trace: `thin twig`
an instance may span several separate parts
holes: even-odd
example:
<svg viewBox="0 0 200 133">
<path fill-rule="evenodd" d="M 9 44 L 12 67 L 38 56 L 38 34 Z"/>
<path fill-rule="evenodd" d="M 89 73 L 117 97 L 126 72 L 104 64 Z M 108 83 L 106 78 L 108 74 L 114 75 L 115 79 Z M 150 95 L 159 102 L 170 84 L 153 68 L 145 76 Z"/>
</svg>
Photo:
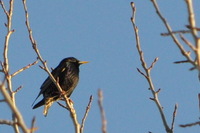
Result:
<svg viewBox="0 0 200 133">
<path fill-rule="evenodd" d="M 57 104 L 65 109 L 69 110 L 69 108 L 59 102 L 57 102 Z"/>
<path fill-rule="evenodd" d="M 9 15 L 2 0 L 0 0 L 0 3 L 4 12 L 8 18 Z"/>
<path fill-rule="evenodd" d="M 64 95 L 65 102 L 66 104 L 69 108 L 70 115 L 72 119 L 74 125 L 75 131 L 76 133 L 80 133 L 80 124 L 78 123 L 76 111 L 73 106 L 73 103 L 69 101 L 71 100 L 66 96 L 68 95 Z"/>
<path fill-rule="evenodd" d="M 189 30 L 181 30 L 177 31 L 173 31 L 170 33 L 161 33 L 161 36 L 170 36 L 172 34 L 181 34 L 179 33 L 183 34 L 187 33 L 191 33 L 191 31 Z"/>
<path fill-rule="evenodd" d="M 168 32 L 175 43 L 178 47 L 182 54 L 192 65 L 196 67 L 195 61 L 191 58 L 191 57 L 186 51 L 183 46 L 179 41 L 175 35 L 174 35 L 172 30 L 166 19 L 164 18 L 160 11 L 157 3 L 156 0 L 151 0 L 152 3 L 155 9 L 157 14 L 160 18 L 164 24 L 168 31 Z"/>
<path fill-rule="evenodd" d="M 194 38 L 195 41 L 197 37 L 198 39 L 197 34 L 198 36 L 197 29 L 192 27 L 196 27 L 196 23 L 194 11 L 193 6 L 192 0 L 185 0 L 187 6 L 188 12 L 188 18 L 192 33 L 192 34 Z"/>
<path fill-rule="evenodd" d="M 38 60 L 36 60 L 36 61 L 30 64 L 29 64 L 26 66 L 20 69 L 12 74 L 11 73 L 11 77 L 13 77 L 20 73 L 21 72 L 25 70 L 38 63 Z"/>
<path fill-rule="evenodd" d="M 189 61 L 187 60 L 184 60 L 180 61 L 176 61 L 173 63 L 177 64 L 184 63 L 189 63 Z"/>
<path fill-rule="evenodd" d="M 35 126 L 35 124 L 36 118 L 34 116 L 31 123 L 31 127 L 30 132 L 31 133 L 35 132 L 38 128 L 33 126 Z"/>
<path fill-rule="evenodd" d="M 8 12 L 6 9 L 3 2 L 1 1 L 0 0 L 1 7 L 2 7 L 7 18 L 7 22 L 5 25 L 7 29 L 7 33 L 5 37 L 3 53 L 3 61 L 1 65 L 2 65 L 2 69 L 6 79 L 6 85 L 7 89 L 6 87 L 5 89 L 4 82 L 0 85 L 1 89 L 1 92 L 6 101 L 6 102 L 12 111 L 12 116 L 13 126 L 12 126 L 15 132 L 18 133 L 20 132 L 19 127 L 21 128 L 24 133 L 28 133 L 28 130 L 24 122 L 23 118 L 18 109 L 16 106 L 15 98 L 15 94 L 12 89 L 12 78 L 9 72 L 10 72 L 8 54 L 8 50 L 10 38 L 12 34 L 14 31 L 12 28 L 12 18 L 14 6 L 14 0 L 10 0 L 9 3 L 9 7 Z"/>
<path fill-rule="evenodd" d="M 6 100 L 4 99 L 0 99 L 0 102 L 6 102 Z"/>
<path fill-rule="evenodd" d="M 178 104 L 175 104 L 173 115 L 172 120 L 171 127 L 171 131 L 175 130 L 174 129 L 175 120 L 177 112 Z"/>
<path fill-rule="evenodd" d="M 13 92 L 13 93 L 17 93 L 18 91 L 22 89 L 22 86 L 20 86 L 14 91 Z"/>
<path fill-rule="evenodd" d="M 104 109 L 103 106 L 103 94 L 102 90 L 98 90 L 98 103 L 100 110 L 102 122 L 102 133 L 107 133 L 107 122 Z"/>
<path fill-rule="evenodd" d="M 24 133 L 29 133 L 28 129 L 25 124 L 23 118 L 21 114 L 14 104 L 13 103 L 13 102 L 4 85 L 2 83 L 0 86 L 0 90 L 4 97 L 7 102 L 8 106 L 10 107 L 13 112 L 14 115 L 17 120 L 17 123 L 14 122 L 14 126 L 17 125 L 21 127 Z"/>
<path fill-rule="evenodd" d="M 151 76 L 150 74 L 151 70 L 158 59 L 159 58 L 155 58 L 154 62 L 153 62 L 149 68 L 148 68 L 144 59 L 144 56 L 140 45 L 140 41 L 138 31 L 138 29 L 135 23 L 135 20 L 136 8 L 133 2 L 131 2 L 131 6 L 132 8 L 133 14 L 131 18 L 131 22 L 132 22 L 135 33 L 136 42 L 136 46 L 140 57 L 141 64 L 144 70 L 145 70 L 145 74 L 140 71 L 139 72 L 146 78 L 153 96 L 153 98 L 149 98 L 154 101 L 157 106 L 158 109 L 161 116 L 162 121 L 165 128 L 166 132 L 171 133 L 173 132 L 169 127 L 167 123 L 165 115 L 163 111 L 162 105 L 161 105 L 159 100 L 158 98 L 158 94 L 155 90 L 154 85 L 152 81 Z M 139 70 L 138 68 L 137 70 Z"/>
<path fill-rule="evenodd" d="M 186 128 L 184 127 L 189 127 L 197 125 L 200 125 L 200 121 L 197 121 L 197 122 L 187 124 L 183 124 L 179 125 L 181 127 Z"/>
<path fill-rule="evenodd" d="M 191 31 L 195 44 L 197 50 L 195 51 L 194 51 L 196 55 L 197 65 L 196 69 L 197 68 L 199 72 L 200 75 L 200 38 L 198 38 L 198 32 L 196 28 L 196 22 L 195 17 L 192 0 L 185 0 L 187 6 L 188 12 L 188 16 L 189 26 L 187 27 L 190 27 Z M 200 78 L 199 79 L 200 81 Z"/>
<path fill-rule="evenodd" d="M 5 119 L 1 120 L 0 119 L 0 124 L 4 124 L 6 125 L 13 126 L 15 123 L 14 122 L 9 120 L 3 120 Z"/>
<path fill-rule="evenodd" d="M 138 68 L 137 67 L 137 71 L 147 79 L 149 78 Z"/>
<path fill-rule="evenodd" d="M 26 21 L 25 23 L 26 23 L 27 28 L 29 36 L 29 38 L 32 44 L 32 46 L 34 50 L 37 55 L 37 57 L 43 65 L 44 70 L 47 72 L 52 81 L 56 86 L 58 90 L 61 93 L 59 94 L 64 94 L 63 97 L 65 100 L 66 104 L 69 108 L 70 115 L 74 124 L 75 129 L 76 133 L 80 133 L 80 124 L 78 122 L 76 112 L 74 108 L 72 102 L 71 104 L 70 100 L 62 90 L 62 89 L 59 84 L 48 69 L 46 61 L 44 60 L 43 59 L 38 48 L 37 47 L 37 42 L 34 40 L 32 32 L 30 25 L 28 12 L 26 4 L 26 0 L 22 0 L 24 8 Z"/>
<path fill-rule="evenodd" d="M 158 57 L 156 58 L 155 58 L 151 65 L 148 69 L 151 70 L 154 66 L 157 61 L 158 61 Z"/>
<path fill-rule="evenodd" d="M 199 113 L 200 111 L 200 93 L 198 93 L 198 103 Z"/>
<path fill-rule="evenodd" d="M 93 99 L 93 96 L 91 94 L 89 101 L 88 105 L 87 105 L 85 113 L 83 118 L 82 121 L 80 129 L 80 133 L 83 133 L 84 124 L 89 112 L 90 108 L 91 108 L 91 104 Z"/>
<path fill-rule="evenodd" d="M 180 38 L 191 48 L 194 52 L 197 50 L 195 46 L 188 41 L 182 34 L 180 34 Z"/>
</svg>

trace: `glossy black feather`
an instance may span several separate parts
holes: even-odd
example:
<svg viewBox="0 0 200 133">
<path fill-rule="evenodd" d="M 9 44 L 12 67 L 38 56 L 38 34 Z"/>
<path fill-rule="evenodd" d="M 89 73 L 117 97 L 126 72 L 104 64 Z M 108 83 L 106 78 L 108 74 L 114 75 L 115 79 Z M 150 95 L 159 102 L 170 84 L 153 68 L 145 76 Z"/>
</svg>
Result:
<svg viewBox="0 0 200 133">
<path fill-rule="evenodd" d="M 79 66 L 83 63 L 73 57 L 69 57 L 62 60 L 58 66 L 51 72 L 55 79 L 58 80 L 61 87 L 67 94 L 68 97 L 71 97 L 70 96 L 77 85 L 79 80 Z M 41 86 L 40 91 L 34 102 L 36 101 L 41 94 L 43 95 L 43 99 L 35 105 L 34 104 L 33 109 L 37 108 L 43 105 L 45 105 L 50 106 L 48 107 L 47 107 L 45 115 L 47 114 L 48 110 L 48 109 L 54 101 L 58 100 L 60 99 L 60 95 L 58 90 L 54 83 L 51 81 L 50 77 L 48 77 Z M 83 62 L 86 63 L 88 62 Z M 50 105 L 47 105 L 48 104 Z"/>
</svg>

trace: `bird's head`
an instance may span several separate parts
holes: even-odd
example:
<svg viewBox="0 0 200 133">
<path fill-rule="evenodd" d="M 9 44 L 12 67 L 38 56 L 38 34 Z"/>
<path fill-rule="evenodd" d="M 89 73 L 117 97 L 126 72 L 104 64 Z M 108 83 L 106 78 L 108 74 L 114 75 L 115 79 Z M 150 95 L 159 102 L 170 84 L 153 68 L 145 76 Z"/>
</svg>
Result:
<svg viewBox="0 0 200 133">
<path fill-rule="evenodd" d="M 77 59 L 73 57 L 69 57 L 64 59 L 63 59 L 60 64 L 65 64 L 66 66 L 73 65 L 77 66 L 78 67 L 83 64 L 85 64 L 89 62 L 87 61 L 80 61 Z"/>
</svg>

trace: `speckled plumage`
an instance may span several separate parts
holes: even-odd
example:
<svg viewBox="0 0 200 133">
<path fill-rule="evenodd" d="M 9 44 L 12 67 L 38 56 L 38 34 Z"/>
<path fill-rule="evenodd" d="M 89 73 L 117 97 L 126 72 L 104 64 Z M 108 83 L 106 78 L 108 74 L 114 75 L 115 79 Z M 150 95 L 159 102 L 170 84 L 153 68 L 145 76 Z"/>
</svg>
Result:
<svg viewBox="0 0 200 133">
<path fill-rule="evenodd" d="M 82 61 L 82 62 L 73 57 L 69 57 L 64 59 L 63 59 L 57 67 L 51 72 L 55 79 L 59 81 L 60 87 L 61 85 L 62 91 L 63 89 L 69 98 L 70 96 L 77 85 L 79 80 L 79 66 L 82 64 L 89 63 L 85 61 Z M 45 106 L 43 114 L 46 116 L 48 112 L 48 110 L 54 102 L 61 99 L 60 94 L 57 88 L 50 78 L 51 77 L 48 77 L 41 86 L 40 91 L 34 102 L 36 101 L 41 94 L 43 94 L 43 99 L 33 106 L 33 109 L 37 108 L 43 105 Z"/>
</svg>

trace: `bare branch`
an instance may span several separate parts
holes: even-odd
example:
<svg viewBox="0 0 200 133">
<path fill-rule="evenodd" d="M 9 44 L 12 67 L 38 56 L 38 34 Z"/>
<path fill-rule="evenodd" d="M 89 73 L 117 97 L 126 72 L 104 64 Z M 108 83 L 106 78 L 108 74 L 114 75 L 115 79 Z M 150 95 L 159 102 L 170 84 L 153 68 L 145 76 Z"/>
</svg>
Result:
<svg viewBox="0 0 200 133">
<path fill-rule="evenodd" d="M 0 86 L 0 90 L 2 94 L 7 102 L 6 102 L 11 109 L 14 115 L 17 120 L 17 124 L 15 123 L 14 122 L 14 126 L 19 125 L 22 129 L 24 133 L 28 133 L 29 132 L 28 129 L 25 124 L 23 118 L 21 114 L 15 105 L 14 103 L 13 105 L 13 102 L 10 96 L 6 90 L 5 86 L 2 84 Z"/>
<path fill-rule="evenodd" d="M 6 100 L 5 99 L 1 99 L 0 102 L 6 102 Z"/>
<path fill-rule="evenodd" d="M 148 77 L 138 68 L 137 67 L 137 71 L 147 79 Z"/>
<path fill-rule="evenodd" d="M 29 17 L 28 12 L 26 4 L 26 0 L 22 0 L 23 2 L 24 9 L 25 13 L 26 23 L 27 29 L 29 34 L 29 38 L 32 44 L 32 46 L 34 50 L 37 55 L 37 57 L 41 62 L 43 65 L 43 67 L 42 67 L 48 74 L 52 81 L 56 86 L 62 96 L 65 100 L 66 104 L 69 108 L 69 110 L 72 120 L 73 121 L 76 133 L 79 133 L 80 131 L 80 124 L 78 122 L 76 112 L 74 108 L 72 102 L 71 104 L 70 100 L 62 90 L 62 89 L 59 84 L 48 69 L 46 61 L 44 60 L 43 59 L 40 53 L 38 47 L 37 49 L 37 44 L 33 37 L 32 31 L 30 25 L 28 15 Z"/>
<path fill-rule="evenodd" d="M 166 19 L 163 17 L 160 11 L 157 3 L 156 0 L 151 0 L 151 3 L 152 1 L 154 7 L 156 10 L 156 12 L 164 24 L 168 31 L 168 32 L 175 43 L 178 47 L 184 57 L 194 66 L 196 66 L 195 62 L 186 51 L 183 46 L 178 40 L 176 36 L 174 35 L 172 30 Z"/>
<path fill-rule="evenodd" d="M 103 94 L 102 90 L 99 89 L 98 92 L 98 103 L 100 110 L 102 122 L 102 133 L 107 133 L 107 123 L 105 113 L 103 106 Z"/>
<path fill-rule="evenodd" d="M 195 41 L 197 37 L 198 39 L 197 34 L 198 36 L 197 29 L 192 27 L 196 27 L 196 23 L 194 11 L 193 6 L 192 0 L 185 0 L 187 7 L 189 16 L 188 14 L 188 18 L 190 25 L 193 37 L 194 37 L 194 39 Z"/>
<path fill-rule="evenodd" d="M 200 94 L 199 92 L 198 96 L 199 108 L 199 113 L 200 111 Z"/>
<path fill-rule="evenodd" d="M 13 126 L 15 122 L 8 120 L 0 120 L 0 124 L 5 124 L 6 125 Z"/>
<path fill-rule="evenodd" d="M 179 125 L 181 127 L 186 128 L 184 127 L 189 127 L 197 125 L 200 125 L 200 121 L 197 121 L 197 122 L 187 124 L 183 124 Z"/>
<path fill-rule="evenodd" d="M 178 31 L 173 31 L 170 33 L 161 33 L 161 36 L 170 36 L 172 34 L 180 34 L 191 33 L 191 31 L 189 30 L 180 30 Z"/>
<path fill-rule="evenodd" d="M 59 102 L 57 102 L 58 105 L 68 110 L 69 110 L 69 108 Z"/>
<path fill-rule="evenodd" d="M 143 68 L 145 71 L 145 73 L 141 72 L 138 68 L 137 70 L 146 78 L 153 96 L 153 98 L 149 98 L 154 101 L 157 106 L 158 109 L 161 116 L 162 121 L 164 126 L 167 133 L 171 133 L 173 132 L 169 127 L 167 123 L 165 115 L 163 111 L 163 108 L 159 101 L 158 96 L 159 89 L 158 91 L 155 91 L 154 85 L 152 81 L 151 76 L 150 74 L 151 70 L 158 59 L 159 58 L 155 58 L 154 62 L 153 62 L 149 68 L 148 68 L 144 59 L 143 53 L 141 49 L 140 42 L 139 38 L 138 29 L 135 23 L 135 19 L 132 18 L 135 18 L 136 8 L 133 2 L 131 2 L 131 6 L 132 8 L 133 14 L 131 18 L 131 23 L 132 21 L 134 32 L 135 30 L 136 45 L 140 58 L 141 64 Z"/>
<path fill-rule="evenodd" d="M 29 64 L 26 66 L 22 68 L 15 72 L 16 73 L 11 74 L 11 77 L 13 77 L 20 73 L 21 72 L 25 70 L 38 63 L 38 60 L 36 60 L 36 61 L 30 64 Z"/>
<path fill-rule="evenodd" d="M 35 124 L 36 118 L 34 116 L 31 123 L 31 127 L 30 132 L 31 133 L 35 132 L 38 128 L 33 126 L 35 126 Z"/>
<path fill-rule="evenodd" d="M 43 65 L 43 67 L 42 67 L 48 74 L 52 81 L 56 86 L 62 96 L 65 100 L 66 105 L 69 107 L 69 110 L 72 120 L 73 121 L 76 133 L 79 133 L 80 131 L 80 124 L 78 122 L 76 112 L 74 108 L 72 102 L 71 104 L 70 100 L 62 90 L 62 89 L 59 84 L 48 69 L 46 61 L 44 60 L 43 59 L 38 48 L 37 47 L 37 43 L 34 39 L 30 25 L 28 12 L 26 4 L 26 0 L 22 0 L 24 8 L 26 21 L 26 26 L 28 31 L 30 42 L 31 40 L 32 46 L 34 50 L 37 55 L 37 57 Z"/>
<path fill-rule="evenodd" d="M 151 70 L 155 64 L 158 60 L 158 56 L 157 58 L 155 58 L 151 65 L 148 69 Z"/>
<path fill-rule="evenodd" d="M 175 104 L 173 115 L 172 120 L 171 127 L 171 131 L 173 131 L 174 127 L 175 120 L 178 106 L 178 104 Z"/>
<path fill-rule="evenodd" d="M 173 63 L 177 64 L 184 63 L 189 63 L 189 61 L 187 60 L 184 60 L 180 61 L 176 61 Z"/>
<path fill-rule="evenodd" d="M 83 133 L 84 124 L 89 112 L 93 98 L 92 94 L 90 97 L 90 99 L 88 105 L 87 105 L 85 113 L 83 118 L 82 121 L 80 129 L 80 133 Z"/>
<path fill-rule="evenodd" d="M 13 93 L 17 93 L 18 91 L 22 89 L 22 86 L 20 86 L 14 91 L 13 92 Z"/>
<path fill-rule="evenodd" d="M 0 3 L 4 12 L 8 18 L 9 15 L 2 0 L 0 0 Z M 7 27 L 7 26 L 6 25 L 6 27 Z"/>
<path fill-rule="evenodd" d="M 197 50 L 195 46 L 188 41 L 182 34 L 180 34 L 180 38 L 190 47 L 193 51 L 196 51 Z"/>
</svg>

